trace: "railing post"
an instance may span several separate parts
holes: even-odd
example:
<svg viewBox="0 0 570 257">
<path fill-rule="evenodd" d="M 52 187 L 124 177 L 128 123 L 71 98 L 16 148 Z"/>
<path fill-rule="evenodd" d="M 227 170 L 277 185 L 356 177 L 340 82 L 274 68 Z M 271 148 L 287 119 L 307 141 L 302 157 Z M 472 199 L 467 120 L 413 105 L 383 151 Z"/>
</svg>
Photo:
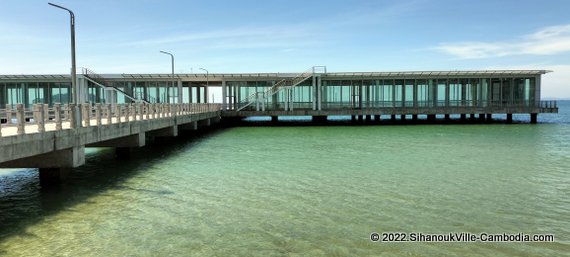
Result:
<svg viewBox="0 0 570 257">
<path fill-rule="evenodd" d="M 90 126 L 91 112 L 91 107 L 89 103 L 85 103 L 84 105 L 83 103 L 84 115 L 85 116 L 84 119 L 85 127 L 89 127 Z"/>
<path fill-rule="evenodd" d="M 75 104 L 71 104 L 67 105 L 67 112 L 68 116 L 66 117 L 70 122 L 70 128 L 72 129 L 76 129 L 78 124 L 80 124 L 80 122 L 77 122 L 76 119 L 77 115 L 76 114 L 77 109 Z"/>
<path fill-rule="evenodd" d="M 38 112 L 38 104 L 32 104 L 30 107 L 30 108 L 32 112 L 32 118 L 37 125 L 39 117 Z"/>
<path fill-rule="evenodd" d="M 116 104 L 115 107 L 115 115 L 117 118 L 117 123 L 120 123 L 121 121 L 121 106 L 120 104 Z"/>
<path fill-rule="evenodd" d="M 11 104 L 7 104 L 6 107 L 6 112 L 7 124 L 12 124 L 12 108 Z"/>
<path fill-rule="evenodd" d="M 96 122 L 97 126 L 100 126 L 102 124 L 101 109 L 101 105 L 100 103 L 96 103 L 95 106 L 95 110 Z"/>
<path fill-rule="evenodd" d="M 63 116 L 62 120 L 69 121 L 70 119 L 69 111 L 69 107 L 68 104 L 64 104 L 63 107 Z"/>
<path fill-rule="evenodd" d="M 54 106 L 54 117 L 56 125 L 56 131 L 62 130 L 62 126 L 61 111 L 61 104 L 59 103 L 55 103 Z"/>
<path fill-rule="evenodd" d="M 138 104 L 136 103 L 131 103 L 132 112 L 133 116 L 133 121 L 137 121 L 138 119 Z"/>
<path fill-rule="evenodd" d="M 25 120 L 24 109 L 23 104 L 16 104 L 16 110 L 17 128 L 17 134 L 20 135 L 25 134 Z"/>
<path fill-rule="evenodd" d="M 143 120 L 144 118 L 144 112 L 142 103 L 138 102 L 140 103 L 137 103 L 137 105 L 139 116 L 138 120 Z"/>
<path fill-rule="evenodd" d="M 49 104 L 44 104 L 44 116 L 45 120 L 44 120 L 46 123 L 49 122 L 50 118 L 49 113 Z"/>
<path fill-rule="evenodd" d="M 130 104 L 125 104 L 125 120 L 126 122 L 130 122 L 130 114 L 131 110 L 130 106 L 131 108 Z"/>
<path fill-rule="evenodd" d="M 107 125 L 111 124 L 112 122 L 112 108 L 111 104 L 107 104 L 105 105 L 106 113 Z"/>
<path fill-rule="evenodd" d="M 44 104 L 38 104 L 37 106 L 38 118 L 36 122 L 37 122 L 38 128 L 38 132 L 40 133 L 45 132 L 45 108 Z"/>
</svg>

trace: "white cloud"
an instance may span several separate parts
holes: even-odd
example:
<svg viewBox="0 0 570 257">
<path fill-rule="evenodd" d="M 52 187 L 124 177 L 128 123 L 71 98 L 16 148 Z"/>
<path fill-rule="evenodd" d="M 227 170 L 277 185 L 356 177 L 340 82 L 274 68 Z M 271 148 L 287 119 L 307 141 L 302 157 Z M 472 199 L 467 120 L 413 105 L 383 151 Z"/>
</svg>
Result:
<svg viewBox="0 0 570 257">
<path fill-rule="evenodd" d="M 488 58 L 493 57 L 499 57 L 513 55 L 551 55 L 570 52 L 570 24 L 546 27 L 534 33 L 526 35 L 516 40 L 511 41 L 493 42 L 471 42 L 443 43 L 434 49 L 449 54 L 464 59 Z"/>
</svg>

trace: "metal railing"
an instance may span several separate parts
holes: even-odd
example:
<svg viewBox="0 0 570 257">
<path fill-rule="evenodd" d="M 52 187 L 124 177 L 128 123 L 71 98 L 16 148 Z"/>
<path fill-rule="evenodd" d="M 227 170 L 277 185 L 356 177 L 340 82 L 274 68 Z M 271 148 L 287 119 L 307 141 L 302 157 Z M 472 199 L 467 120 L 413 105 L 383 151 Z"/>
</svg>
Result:
<svg viewBox="0 0 570 257">
<path fill-rule="evenodd" d="M 151 104 L 138 102 L 140 103 L 120 104 L 102 104 L 98 103 L 94 104 L 87 103 L 78 105 L 77 109 L 75 104 L 68 104 L 62 105 L 57 103 L 51 108 L 46 104 L 35 104 L 30 108 L 24 108 L 24 104 L 16 104 L 16 108 L 12 109 L 9 105 L 6 109 L 0 109 L 0 118 L 6 118 L 6 124 L 0 124 L 0 136 L 2 136 L 2 130 L 11 129 L 10 135 L 20 135 L 28 133 L 39 133 L 47 131 L 58 131 L 64 129 L 74 129 L 77 127 L 85 127 L 115 124 L 119 123 L 141 121 L 189 115 L 201 113 L 207 113 L 221 111 L 222 107 L 221 104 L 193 103 L 181 104 Z M 80 121 L 75 120 L 77 110 L 82 113 Z"/>
<path fill-rule="evenodd" d="M 123 94 L 126 98 L 130 99 L 135 102 L 140 101 L 141 101 L 148 103 L 152 103 L 143 98 L 139 99 L 135 96 L 131 95 L 124 91 L 114 86 L 107 86 L 106 83 L 105 79 L 101 76 L 89 69 L 84 67 L 81 68 L 83 76 L 87 79 L 87 80 L 100 87 L 104 89 L 111 89 L 120 94 Z"/>
<path fill-rule="evenodd" d="M 349 102 L 351 101 L 341 102 L 337 101 L 331 102 L 322 102 L 321 105 L 323 110 L 347 109 L 369 109 L 392 108 L 432 108 L 436 109 L 445 108 L 459 108 L 482 109 L 490 108 L 497 109 L 512 109 L 516 108 L 537 109 L 557 109 L 557 101 L 490 101 L 468 100 L 452 100 L 450 101 L 379 101 L 375 101 L 363 102 L 361 106 L 358 102 Z M 284 105 L 284 102 L 271 102 L 265 105 L 265 110 L 281 110 Z M 293 102 L 292 104 L 295 109 L 312 109 L 312 102 Z M 248 106 L 248 108 L 244 108 L 241 110 L 253 111 L 256 109 L 252 106 Z"/>
<path fill-rule="evenodd" d="M 306 80 L 312 77 L 317 73 L 326 73 L 326 66 L 314 66 L 309 69 L 299 74 L 291 79 L 285 79 L 281 80 L 263 92 L 256 92 L 250 95 L 237 103 L 237 111 L 240 111 L 252 105 L 261 101 L 267 102 L 270 97 L 287 87 L 291 89 L 300 84 Z"/>
</svg>

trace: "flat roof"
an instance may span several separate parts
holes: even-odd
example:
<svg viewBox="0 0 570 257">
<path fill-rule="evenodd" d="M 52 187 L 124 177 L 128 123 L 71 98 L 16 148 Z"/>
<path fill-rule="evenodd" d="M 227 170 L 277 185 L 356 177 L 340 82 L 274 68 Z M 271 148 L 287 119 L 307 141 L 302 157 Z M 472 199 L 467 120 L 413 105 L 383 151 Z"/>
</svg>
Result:
<svg viewBox="0 0 570 257">
<path fill-rule="evenodd" d="M 457 70 L 453 71 L 404 71 L 382 72 L 334 72 L 322 73 L 329 77 L 406 77 L 410 76 L 417 77 L 428 77 L 432 76 L 436 77 L 449 76 L 492 76 L 497 75 L 501 76 L 510 75 L 542 75 L 553 71 L 545 70 L 482 70 L 462 71 Z M 130 74 L 125 73 L 121 74 L 101 74 L 100 76 L 106 79 L 164 79 L 173 78 L 186 79 L 207 78 L 208 76 L 212 78 L 239 78 L 243 79 L 252 78 L 277 78 L 281 77 L 285 78 L 294 77 L 299 74 L 293 73 L 212 73 L 208 74 L 202 73 L 161 74 Z M 20 75 L 0 75 L 0 80 L 36 79 L 70 79 L 70 75 L 58 74 L 32 74 L 30 75 L 22 74 Z"/>
</svg>

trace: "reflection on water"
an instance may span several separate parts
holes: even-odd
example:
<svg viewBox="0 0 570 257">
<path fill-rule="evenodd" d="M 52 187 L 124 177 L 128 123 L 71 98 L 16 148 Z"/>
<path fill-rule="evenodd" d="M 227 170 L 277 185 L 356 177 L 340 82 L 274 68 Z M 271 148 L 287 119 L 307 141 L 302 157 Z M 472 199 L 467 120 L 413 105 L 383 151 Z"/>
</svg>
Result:
<svg viewBox="0 0 570 257">
<path fill-rule="evenodd" d="M 212 133 L 142 149 L 129 160 L 116 160 L 111 149 L 90 149 L 86 165 L 77 169 L 67 183 L 59 188 L 40 189 L 35 169 L 0 172 L 0 254 L 11 256 L 125 256 L 158 256 L 171 255 L 194 256 L 401 256 L 562 256 L 570 252 L 570 199 L 570 141 L 568 121 L 534 126 L 525 124 L 517 125 L 398 126 L 242 127 L 219 130 Z M 372 243 L 367 238 L 372 231 L 382 232 L 391 231 L 438 233 L 458 232 L 525 233 L 550 233 L 556 235 L 556 243 Z"/>
</svg>

